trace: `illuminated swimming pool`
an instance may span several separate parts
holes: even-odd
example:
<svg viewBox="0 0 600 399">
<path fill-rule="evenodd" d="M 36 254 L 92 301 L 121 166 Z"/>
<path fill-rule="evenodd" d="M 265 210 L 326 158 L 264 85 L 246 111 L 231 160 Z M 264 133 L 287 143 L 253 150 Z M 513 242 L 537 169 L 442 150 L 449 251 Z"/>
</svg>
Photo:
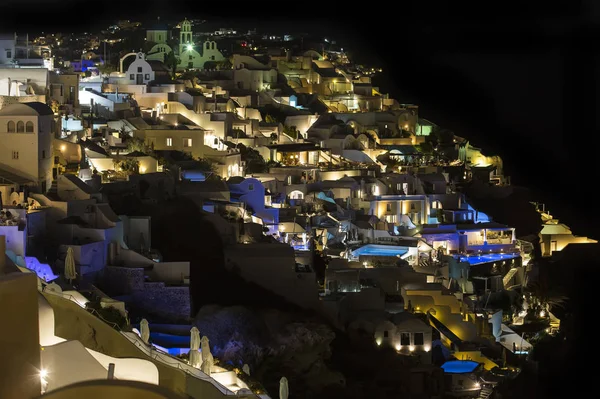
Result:
<svg viewBox="0 0 600 399">
<path fill-rule="evenodd" d="M 455 360 L 451 361 L 448 361 L 440 367 L 447 373 L 455 374 L 470 373 L 474 371 L 479 365 L 479 363 L 473 361 L 467 360 Z"/>
<path fill-rule="evenodd" d="M 408 248 L 399 246 L 369 244 L 352 251 L 352 255 L 356 257 L 361 255 L 374 256 L 382 256 L 395 257 L 404 255 L 408 252 Z"/>
<path fill-rule="evenodd" d="M 465 262 L 463 261 L 468 261 L 472 265 L 484 263 L 504 260 L 508 260 L 516 258 L 520 256 L 519 254 L 504 254 L 493 253 L 489 254 L 484 254 L 476 256 L 468 256 L 460 255 L 460 261 Z"/>
</svg>

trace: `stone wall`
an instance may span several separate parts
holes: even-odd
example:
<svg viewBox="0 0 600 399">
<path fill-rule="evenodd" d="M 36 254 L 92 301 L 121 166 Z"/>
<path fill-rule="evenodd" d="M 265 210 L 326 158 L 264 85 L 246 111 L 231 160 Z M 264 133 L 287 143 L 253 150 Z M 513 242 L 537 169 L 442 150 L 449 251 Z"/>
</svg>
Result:
<svg viewBox="0 0 600 399">
<path fill-rule="evenodd" d="M 28 95 L 26 96 L 0 96 L 0 109 L 8 105 L 13 104 L 20 103 L 37 102 L 41 102 L 45 104 L 46 100 L 44 95 Z"/>
<path fill-rule="evenodd" d="M 127 295 L 140 290 L 144 289 L 144 268 L 134 268 L 122 267 L 108 266 L 104 268 L 102 288 L 109 296 L 114 296 Z"/>
<path fill-rule="evenodd" d="M 144 283 L 144 290 L 135 291 L 130 297 L 130 301 L 140 310 L 159 317 L 161 322 L 174 322 L 189 321 L 191 312 L 190 292 L 188 286 L 167 286 L 161 282 L 154 282 L 150 283 Z"/>
</svg>

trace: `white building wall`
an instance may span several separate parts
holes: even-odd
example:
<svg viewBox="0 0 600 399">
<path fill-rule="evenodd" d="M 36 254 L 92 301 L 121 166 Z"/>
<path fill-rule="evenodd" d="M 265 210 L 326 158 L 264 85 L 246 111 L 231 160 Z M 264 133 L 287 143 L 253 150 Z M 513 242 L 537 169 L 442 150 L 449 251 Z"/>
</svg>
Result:
<svg viewBox="0 0 600 399">
<path fill-rule="evenodd" d="M 141 52 L 137 54 L 136 58 L 130 65 L 125 75 L 128 83 L 132 85 L 134 84 L 138 84 L 138 75 L 142 74 L 141 79 L 141 83 L 146 84 L 155 79 L 155 74 L 150 65 L 145 59 L 145 54 Z"/>
<path fill-rule="evenodd" d="M 49 188 L 52 180 L 52 149 L 51 116 L 45 116 L 39 117 L 30 115 L 28 116 L 0 116 L 0 164 L 10 171 L 39 183 L 46 182 L 47 188 Z M 33 123 L 33 132 L 11 133 L 7 131 L 9 121 L 14 121 L 16 125 L 20 120 L 26 125 L 28 121 Z"/>
<path fill-rule="evenodd" d="M 8 226 L 0 225 L 0 236 L 6 236 L 6 250 L 9 250 L 13 252 L 18 256 L 25 257 L 26 251 L 26 234 L 27 236 L 26 229 L 21 230 L 20 232 L 18 226 Z M 0 254 L 0 256 L 4 256 L 4 254 Z"/>
</svg>

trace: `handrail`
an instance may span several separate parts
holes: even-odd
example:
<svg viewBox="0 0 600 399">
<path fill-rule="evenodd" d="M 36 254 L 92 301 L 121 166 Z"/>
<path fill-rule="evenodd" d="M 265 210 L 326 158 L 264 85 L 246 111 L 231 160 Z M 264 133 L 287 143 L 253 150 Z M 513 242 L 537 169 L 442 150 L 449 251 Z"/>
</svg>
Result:
<svg viewBox="0 0 600 399">
<path fill-rule="evenodd" d="M 162 363 L 181 370 L 195 378 L 209 382 L 226 395 L 235 396 L 236 394 L 218 381 L 196 368 L 186 364 L 181 360 L 157 348 L 152 345 L 144 346 L 137 340 L 125 334 L 123 334 L 127 339 L 135 345 L 141 348 L 149 351 L 148 356 Z M 170 362 L 166 359 L 159 356 L 162 355 L 174 360 L 174 362 Z M 156 351 L 156 354 L 152 355 L 152 351 Z M 195 371 L 191 372 L 190 368 Z M 199 375 L 195 374 L 194 372 L 198 373 Z"/>
<path fill-rule="evenodd" d="M 153 359 L 168 366 L 176 368 L 197 379 L 211 383 L 214 386 L 223 394 L 230 396 L 237 396 L 237 394 L 213 378 L 196 368 L 185 364 L 184 361 L 169 354 L 157 348 L 152 345 L 144 346 L 136 339 L 129 336 L 121 329 L 119 325 L 104 319 L 98 311 L 92 308 L 81 306 L 72 294 L 59 293 L 48 290 L 42 291 L 71 301 L 91 313 L 99 319 L 121 333 L 127 339 L 141 350 L 148 356 Z M 164 357 L 174 360 L 170 363 Z M 193 369 L 193 372 L 188 369 Z"/>
</svg>

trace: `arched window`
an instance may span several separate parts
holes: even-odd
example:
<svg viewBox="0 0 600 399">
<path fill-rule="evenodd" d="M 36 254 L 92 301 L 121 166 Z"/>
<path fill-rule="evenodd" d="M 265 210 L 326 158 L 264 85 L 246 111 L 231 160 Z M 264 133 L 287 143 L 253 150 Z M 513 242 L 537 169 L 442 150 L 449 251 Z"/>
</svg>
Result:
<svg viewBox="0 0 600 399">
<path fill-rule="evenodd" d="M 15 132 L 15 122 L 13 121 L 9 121 L 7 125 L 7 132 L 12 133 L 10 132 Z"/>
<path fill-rule="evenodd" d="M 26 124 L 26 132 L 34 132 L 34 126 L 32 122 L 30 121 L 29 120 Z"/>
<path fill-rule="evenodd" d="M 25 131 L 25 125 L 23 121 L 18 121 L 17 124 L 17 132 L 20 133 Z"/>
<path fill-rule="evenodd" d="M 216 43 L 214 42 L 212 42 L 211 46 L 212 50 L 215 50 Z"/>
</svg>

